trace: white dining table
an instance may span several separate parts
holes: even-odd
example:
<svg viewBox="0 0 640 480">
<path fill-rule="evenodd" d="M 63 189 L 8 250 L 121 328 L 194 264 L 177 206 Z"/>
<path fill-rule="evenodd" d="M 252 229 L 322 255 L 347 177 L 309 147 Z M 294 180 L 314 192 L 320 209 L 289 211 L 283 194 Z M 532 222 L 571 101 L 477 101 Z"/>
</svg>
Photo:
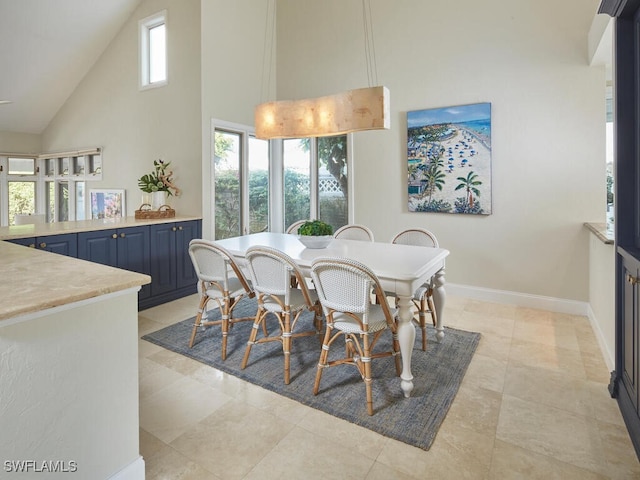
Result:
<svg viewBox="0 0 640 480">
<path fill-rule="evenodd" d="M 398 299 L 398 336 L 402 359 L 401 388 L 405 397 L 409 397 L 413 387 L 413 376 L 411 372 L 411 359 L 416 333 L 413 322 L 412 297 L 418 287 L 433 277 L 434 281 L 434 291 L 433 296 L 437 317 L 436 336 L 439 342 L 444 336 L 443 311 L 446 296 L 444 286 L 444 267 L 449 251 L 442 248 L 404 245 L 379 242 L 369 242 L 341 239 L 334 239 L 326 248 L 318 249 L 306 248 L 298 239 L 297 235 L 269 232 L 263 232 L 216 241 L 230 252 L 241 266 L 246 264 L 245 257 L 246 251 L 253 246 L 268 246 L 279 250 L 290 256 L 306 276 L 310 277 L 311 262 L 320 257 L 337 257 L 353 259 L 369 267 L 379 279 L 382 287 L 385 291 L 396 295 Z"/>
</svg>

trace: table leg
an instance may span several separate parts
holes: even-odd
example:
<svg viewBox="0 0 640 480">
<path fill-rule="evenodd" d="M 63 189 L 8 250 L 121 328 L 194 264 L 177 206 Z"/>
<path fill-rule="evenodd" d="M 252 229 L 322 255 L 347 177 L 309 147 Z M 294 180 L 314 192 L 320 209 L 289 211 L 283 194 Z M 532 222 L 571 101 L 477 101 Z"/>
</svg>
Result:
<svg viewBox="0 0 640 480">
<path fill-rule="evenodd" d="M 414 325 L 412 321 L 413 317 L 411 297 L 403 296 L 398 296 L 398 325 L 397 332 L 400 348 L 402 360 L 401 387 L 405 397 L 408 398 L 413 388 L 413 376 L 411 372 L 411 358 L 416 334 Z"/>
<path fill-rule="evenodd" d="M 444 337 L 443 315 L 446 298 L 446 294 L 444 286 L 445 282 L 445 268 L 443 267 L 433 277 L 434 286 L 433 293 L 433 299 L 436 312 L 436 338 L 439 343 Z"/>
</svg>

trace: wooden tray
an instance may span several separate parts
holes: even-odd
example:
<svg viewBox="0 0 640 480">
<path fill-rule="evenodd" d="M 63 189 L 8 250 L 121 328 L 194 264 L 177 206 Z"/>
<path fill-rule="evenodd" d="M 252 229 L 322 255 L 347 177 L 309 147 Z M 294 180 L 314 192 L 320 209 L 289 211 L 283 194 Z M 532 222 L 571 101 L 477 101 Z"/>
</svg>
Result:
<svg viewBox="0 0 640 480">
<path fill-rule="evenodd" d="M 139 209 L 135 211 L 135 219 L 154 219 L 171 218 L 175 217 L 175 210 L 168 205 L 163 205 L 158 208 L 158 210 L 152 210 L 151 205 L 149 204 L 142 204 Z"/>
</svg>

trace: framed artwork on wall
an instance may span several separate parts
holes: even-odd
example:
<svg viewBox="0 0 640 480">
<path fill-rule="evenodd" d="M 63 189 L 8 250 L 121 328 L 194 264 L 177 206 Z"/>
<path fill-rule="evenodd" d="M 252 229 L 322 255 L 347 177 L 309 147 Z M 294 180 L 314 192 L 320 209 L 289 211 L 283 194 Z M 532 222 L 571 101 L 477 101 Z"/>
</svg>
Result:
<svg viewBox="0 0 640 480">
<path fill-rule="evenodd" d="M 432 212 L 488 215 L 492 213 L 491 182 L 491 103 L 478 103 L 474 104 L 413 111 L 407 112 L 408 208 L 410 212 Z"/>
<path fill-rule="evenodd" d="M 96 219 L 119 218 L 125 216 L 126 212 L 125 201 L 125 189 L 90 189 L 90 197 L 91 219 Z"/>
</svg>

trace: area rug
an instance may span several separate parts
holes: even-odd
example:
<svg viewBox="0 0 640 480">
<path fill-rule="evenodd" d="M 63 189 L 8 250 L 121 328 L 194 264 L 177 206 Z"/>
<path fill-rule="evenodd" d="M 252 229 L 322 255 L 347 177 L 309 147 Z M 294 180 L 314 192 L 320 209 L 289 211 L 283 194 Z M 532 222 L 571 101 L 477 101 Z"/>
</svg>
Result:
<svg viewBox="0 0 640 480">
<path fill-rule="evenodd" d="M 386 436 L 425 450 L 430 448 L 456 394 L 480 339 L 480 334 L 445 327 L 445 337 L 440 343 L 435 340 L 435 329 L 429 326 L 427 350 L 421 351 L 420 330 L 416 331 L 416 340 L 412 358 L 412 373 L 414 377 L 414 388 L 409 399 L 403 396 L 400 386 L 400 377 L 396 376 L 392 357 L 373 359 L 372 366 L 374 416 L 369 416 L 366 411 L 365 385 L 355 367 L 346 365 L 325 369 L 317 397 L 312 393 L 321 344 L 317 336 L 294 338 L 291 356 L 291 383 L 285 386 L 283 379 L 283 356 L 280 342 L 271 342 L 253 346 L 247 368 L 241 371 L 240 366 L 252 325 L 251 321 L 235 323 L 229 334 L 226 361 L 220 359 L 221 337 L 220 328 L 215 326 L 199 330 L 193 348 L 188 348 L 194 317 L 141 337 L 143 339 L 191 358 L 249 382 Z M 244 299 L 235 308 L 235 317 L 252 316 L 256 310 L 255 299 Z M 311 329 L 313 315 L 307 311 L 296 327 L 300 330 Z M 330 354 L 335 350 L 336 355 L 344 354 L 344 341 L 340 339 L 335 342 Z M 383 335 L 375 350 L 389 350 L 388 335 Z M 220 318 L 217 309 L 207 313 L 211 319 Z M 272 317 L 269 331 L 276 329 L 277 321 Z"/>
</svg>

